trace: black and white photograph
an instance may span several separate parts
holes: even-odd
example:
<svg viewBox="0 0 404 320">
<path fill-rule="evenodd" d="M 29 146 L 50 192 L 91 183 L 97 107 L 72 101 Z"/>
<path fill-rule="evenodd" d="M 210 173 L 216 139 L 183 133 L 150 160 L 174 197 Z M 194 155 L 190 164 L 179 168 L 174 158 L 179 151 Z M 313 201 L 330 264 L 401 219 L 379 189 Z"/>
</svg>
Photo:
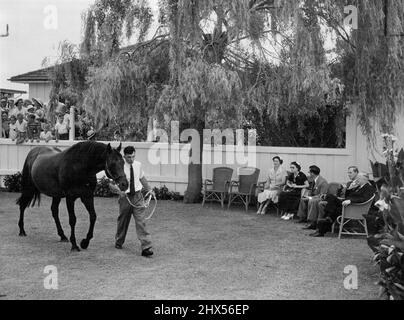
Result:
<svg viewBox="0 0 404 320">
<path fill-rule="evenodd" d="M 0 301 L 21 300 L 127 300 L 145 303 L 134 308 L 159 319 L 228 316 L 243 319 L 253 315 L 267 301 L 301 301 L 404 300 L 404 0 L 0 0 Z"/>
</svg>

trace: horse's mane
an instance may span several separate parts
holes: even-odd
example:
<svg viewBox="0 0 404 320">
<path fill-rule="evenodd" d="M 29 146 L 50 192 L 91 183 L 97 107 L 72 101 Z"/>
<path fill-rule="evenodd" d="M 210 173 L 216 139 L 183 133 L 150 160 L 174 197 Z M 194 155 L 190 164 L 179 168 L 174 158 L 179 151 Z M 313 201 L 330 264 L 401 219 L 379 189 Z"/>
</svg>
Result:
<svg viewBox="0 0 404 320">
<path fill-rule="evenodd" d="M 66 150 L 65 151 L 63 156 L 64 160 L 68 162 L 73 161 L 77 161 L 79 160 L 82 164 L 86 164 L 91 163 L 93 164 L 102 159 L 102 155 L 103 155 L 107 147 L 105 144 L 93 141 L 84 141 L 86 142 L 81 142 L 74 145 Z"/>
</svg>

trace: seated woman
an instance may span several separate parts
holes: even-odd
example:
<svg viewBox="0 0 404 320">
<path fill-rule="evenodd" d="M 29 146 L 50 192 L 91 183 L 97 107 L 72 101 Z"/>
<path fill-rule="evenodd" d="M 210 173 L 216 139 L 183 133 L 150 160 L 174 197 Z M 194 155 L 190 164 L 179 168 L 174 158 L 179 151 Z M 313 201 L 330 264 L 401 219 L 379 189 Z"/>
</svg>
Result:
<svg viewBox="0 0 404 320">
<path fill-rule="evenodd" d="M 258 201 L 260 205 L 257 214 L 261 214 L 264 215 L 268 206 L 271 202 L 278 203 L 278 196 L 282 189 L 285 184 L 287 175 L 286 171 L 282 168 L 283 161 L 278 155 L 272 159 L 273 161 L 274 167 L 270 170 L 268 179 L 265 186 L 265 190 L 261 193 L 258 194 Z"/>
<path fill-rule="evenodd" d="M 301 172 L 301 165 L 296 162 L 292 162 L 290 166 L 291 173 L 288 178 L 286 185 L 285 190 L 280 193 L 278 203 L 279 209 L 284 212 L 282 219 L 289 220 L 293 218 L 296 213 L 298 209 L 302 193 L 302 189 L 308 188 L 309 186 L 308 180 L 305 174 Z"/>
</svg>

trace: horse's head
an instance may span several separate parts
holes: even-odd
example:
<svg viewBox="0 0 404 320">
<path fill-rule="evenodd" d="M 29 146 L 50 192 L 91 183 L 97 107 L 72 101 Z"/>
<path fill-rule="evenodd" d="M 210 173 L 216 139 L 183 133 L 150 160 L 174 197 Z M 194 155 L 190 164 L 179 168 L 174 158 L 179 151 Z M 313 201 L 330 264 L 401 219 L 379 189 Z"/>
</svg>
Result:
<svg viewBox="0 0 404 320">
<path fill-rule="evenodd" d="M 112 179 L 117 185 L 121 191 L 125 191 L 129 188 L 129 184 L 124 171 L 124 160 L 121 154 L 121 149 L 122 145 L 121 143 L 117 149 L 112 148 L 110 144 L 108 144 L 106 152 L 106 157 L 105 172 L 108 178 Z"/>
</svg>

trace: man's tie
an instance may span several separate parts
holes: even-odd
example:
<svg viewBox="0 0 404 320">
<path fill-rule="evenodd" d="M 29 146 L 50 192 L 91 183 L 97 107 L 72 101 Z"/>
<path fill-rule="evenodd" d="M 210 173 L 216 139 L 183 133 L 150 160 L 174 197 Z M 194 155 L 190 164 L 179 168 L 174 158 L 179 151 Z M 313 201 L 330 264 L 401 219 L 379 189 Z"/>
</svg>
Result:
<svg viewBox="0 0 404 320">
<path fill-rule="evenodd" d="M 133 164 L 132 166 L 131 164 L 130 169 L 130 189 L 129 191 L 130 195 L 134 195 L 135 193 L 134 176 Z"/>
</svg>

